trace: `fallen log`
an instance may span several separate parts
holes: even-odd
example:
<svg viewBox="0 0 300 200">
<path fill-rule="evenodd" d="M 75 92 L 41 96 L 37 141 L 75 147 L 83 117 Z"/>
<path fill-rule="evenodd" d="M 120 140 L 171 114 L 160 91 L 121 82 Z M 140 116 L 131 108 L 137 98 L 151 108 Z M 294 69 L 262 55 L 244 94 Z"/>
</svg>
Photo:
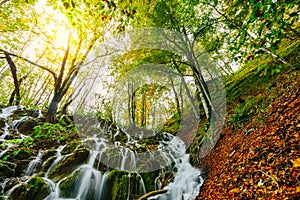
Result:
<svg viewBox="0 0 300 200">
<path fill-rule="evenodd" d="M 154 196 L 160 194 L 166 193 L 168 190 L 162 189 L 153 191 L 150 192 L 145 194 L 136 200 L 148 200 L 146 199 L 152 196 Z"/>
</svg>

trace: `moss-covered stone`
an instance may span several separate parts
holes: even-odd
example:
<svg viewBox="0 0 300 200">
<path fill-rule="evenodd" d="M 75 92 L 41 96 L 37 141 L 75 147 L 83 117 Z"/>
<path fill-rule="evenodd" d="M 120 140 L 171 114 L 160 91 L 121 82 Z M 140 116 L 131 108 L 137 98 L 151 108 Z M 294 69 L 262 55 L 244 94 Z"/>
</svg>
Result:
<svg viewBox="0 0 300 200">
<path fill-rule="evenodd" d="M 61 193 L 61 197 L 68 198 L 75 198 L 76 196 L 76 191 L 74 190 L 77 178 L 80 172 L 80 170 L 76 170 L 69 175 L 63 180 L 62 181 L 59 186 Z"/>
<path fill-rule="evenodd" d="M 25 183 L 20 183 L 19 185 L 15 186 L 12 192 L 8 198 L 10 200 L 17 200 L 15 199 L 22 200 L 26 200 L 27 184 Z"/>
<path fill-rule="evenodd" d="M 4 128 L 5 124 L 5 119 L 1 118 L 0 119 L 0 129 Z"/>
<path fill-rule="evenodd" d="M 115 200 L 122 200 L 127 199 L 128 193 L 128 186 L 129 178 L 127 173 L 123 171 L 112 170 L 109 174 L 108 177 L 108 199 Z"/>
<path fill-rule="evenodd" d="M 76 140 L 69 142 L 65 148 L 63 149 L 61 153 L 64 155 L 65 154 L 69 154 L 73 152 L 76 148 L 80 147 L 79 144 L 80 146 L 81 144 L 81 142 L 77 140 Z M 81 147 L 81 148 L 83 147 L 81 145 Z"/>
<path fill-rule="evenodd" d="M 26 195 L 26 199 L 29 200 L 42 200 L 47 196 L 50 194 L 50 189 L 46 182 L 45 182 L 43 178 L 37 177 L 32 177 L 28 182 L 28 190 Z"/>
<path fill-rule="evenodd" d="M 18 150 L 14 152 L 14 159 L 21 160 L 27 159 L 30 158 L 30 157 L 32 153 L 32 152 L 26 149 L 22 148 L 23 149 L 18 149 Z"/>
<path fill-rule="evenodd" d="M 146 192 L 154 191 L 156 189 L 155 186 L 155 179 L 159 176 L 160 170 L 158 170 L 154 171 L 145 173 L 142 173 L 140 174 L 143 179 L 144 185 L 145 183 Z"/>
<path fill-rule="evenodd" d="M 30 160 L 16 160 L 13 162 L 17 165 L 15 169 L 15 176 L 24 176 L 24 175 L 29 163 L 30 163 Z"/>
<path fill-rule="evenodd" d="M 25 120 L 20 123 L 17 129 L 18 129 L 19 132 L 23 134 L 29 134 L 33 132 L 33 128 L 37 125 L 38 125 L 39 121 L 38 119 L 34 119 L 30 118 L 30 119 Z"/>
<path fill-rule="evenodd" d="M 43 164 L 41 168 L 40 172 L 45 172 L 43 173 L 47 172 L 47 171 L 50 167 L 56 158 L 57 157 L 49 157 Z"/>
<path fill-rule="evenodd" d="M 5 197 L 1 195 L 0 196 L 0 200 L 5 200 Z"/>
<path fill-rule="evenodd" d="M 32 177 L 28 182 L 24 182 L 17 185 L 13 188 L 11 193 L 8 199 L 11 200 L 17 200 L 15 199 L 22 200 L 42 200 L 47 196 L 50 194 L 50 189 L 46 182 L 45 182 L 43 178 L 37 177 Z"/>
<path fill-rule="evenodd" d="M 70 155 L 63 158 L 49 173 L 49 178 L 53 179 L 54 181 L 58 181 L 62 179 L 64 177 L 72 172 L 77 166 L 81 164 L 86 163 L 87 160 L 89 155 L 89 150 L 85 148 L 80 148 L 82 149 L 77 149 Z"/>
<path fill-rule="evenodd" d="M 0 180 L 2 180 L 8 177 L 13 177 L 15 174 L 15 170 L 17 165 L 13 163 L 5 161 L 0 160 Z"/>
</svg>

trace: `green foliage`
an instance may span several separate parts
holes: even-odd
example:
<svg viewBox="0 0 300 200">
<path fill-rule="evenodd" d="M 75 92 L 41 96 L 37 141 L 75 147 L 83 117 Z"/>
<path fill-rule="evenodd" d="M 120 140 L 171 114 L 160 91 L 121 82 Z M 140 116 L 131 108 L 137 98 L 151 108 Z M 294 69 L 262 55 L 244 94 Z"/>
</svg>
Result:
<svg viewBox="0 0 300 200">
<path fill-rule="evenodd" d="M 34 129 L 33 134 L 33 138 L 36 140 L 48 140 L 57 141 L 57 140 L 63 143 L 67 141 L 69 138 L 73 138 L 78 132 L 78 131 L 74 124 L 71 123 L 71 124 L 66 123 L 64 120 L 59 120 L 59 122 L 54 124 L 47 122 L 43 123 L 40 125 L 35 126 L 33 129 Z"/>
<path fill-rule="evenodd" d="M 233 114 L 229 114 L 228 117 L 228 123 L 233 125 L 235 127 L 233 128 L 238 128 L 242 126 L 253 116 L 259 112 L 265 112 L 265 110 L 267 107 L 267 105 L 265 101 L 264 103 L 265 97 L 261 94 L 256 97 L 249 97 L 249 98 L 245 100 L 245 102 L 236 106 L 233 112 Z"/>
<path fill-rule="evenodd" d="M 188 151 L 190 154 L 190 161 L 192 165 L 196 165 L 200 163 L 200 162 L 199 158 L 198 153 L 201 147 L 201 145 L 207 137 L 206 132 L 207 131 L 209 127 L 209 123 L 207 122 L 203 123 L 202 121 L 202 125 L 199 128 L 198 132 L 191 145 L 188 149 Z"/>
</svg>

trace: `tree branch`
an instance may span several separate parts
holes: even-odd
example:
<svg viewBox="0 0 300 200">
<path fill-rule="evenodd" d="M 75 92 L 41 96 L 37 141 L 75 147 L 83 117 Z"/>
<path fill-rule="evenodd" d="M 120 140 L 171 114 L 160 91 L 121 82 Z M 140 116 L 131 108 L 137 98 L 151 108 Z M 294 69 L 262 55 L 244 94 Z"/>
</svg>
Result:
<svg viewBox="0 0 300 200">
<path fill-rule="evenodd" d="M 57 77 L 56 73 L 52 70 L 50 69 L 45 66 L 40 65 L 20 56 L 6 51 L 2 49 L 0 49 L 0 52 L 2 52 L 14 57 L 18 58 L 27 62 L 35 66 L 47 71 L 52 74 L 55 80 L 57 79 Z"/>
<path fill-rule="evenodd" d="M 152 196 L 154 196 L 160 194 L 166 193 L 168 190 L 162 189 L 161 190 L 157 190 L 153 191 L 150 192 L 145 194 L 139 198 L 137 199 L 140 200 L 148 200 L 146 199 Z"/>
</svg>

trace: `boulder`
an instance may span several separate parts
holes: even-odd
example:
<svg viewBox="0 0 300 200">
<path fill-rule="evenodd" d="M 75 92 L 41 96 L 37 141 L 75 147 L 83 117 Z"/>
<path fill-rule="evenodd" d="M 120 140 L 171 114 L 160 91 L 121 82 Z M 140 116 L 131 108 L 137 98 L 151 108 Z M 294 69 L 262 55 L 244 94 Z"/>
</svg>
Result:
<svg viewBox="0 0 300 200">
<path fill-rule="evenodd" d="M 33 177 L 27 182 L 23 182 L 13 187 L 10 196 L 7 198 L 10 200 L 17 200 L 15 199 L 22 200 L 42 200 L 50 194 L 50 189 L 46 182 L 45 182 L 43 178 L 39 177 Z"/>
<path fill-rule="evenodd" d="M 0 129 L 4 128 L 5 126 L 5 119 L 1 118 L 0 119 Z"/>
<path fill-rule="evenodd" d="M 15 170 L 17 165 L 13 163 L 5 161 L 0 160 L 0 180 L 4 180 L 5 178 L 12 177 L 15 175 Z"/>
<path fill-rule="evenodd" d="M 84 163 L 86 163 L 87 160 L 89 155 L 89 150 L 85 148 L 79 148 L 81 149 L 76 149 L 73 153 L 64 157 L 49 173 L 49 178 L 55 181 L 59 181 L 60 180 L 64 177 L 72 172 L 75 168 Z"/>
<path fill-rule="evenodd" d="M 18 130 L 21 134 L 25 134 L 25 135 L 29 134 L 33 132 L 33 128 L 38 125 L 39 121 L 39 120 L 31 118 L 30 118 L 28 119 L 27 119 L 21 122 L 20 123 L 17 129 L 18 129 Z"/>
</svg>

